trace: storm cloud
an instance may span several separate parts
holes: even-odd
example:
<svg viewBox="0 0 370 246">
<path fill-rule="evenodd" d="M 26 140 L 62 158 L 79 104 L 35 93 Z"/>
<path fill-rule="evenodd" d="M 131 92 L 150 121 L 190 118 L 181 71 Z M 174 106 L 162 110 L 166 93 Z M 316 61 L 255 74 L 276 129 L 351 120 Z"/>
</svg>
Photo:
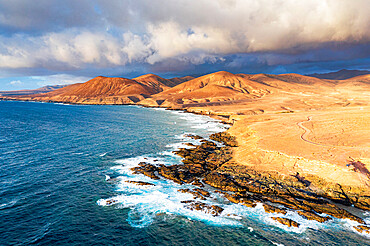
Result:
<svg viewBox="0 0 370 246">
<path fill-rule="evenodd" d="M 0 71 L 13 74 L 24 70 L 47 73 L 80 73 L 77 71 L 107 71 L 119 73 L 130 71 L 136 66 L 138 71 L 161 71 L 165 73 L 181 73 L 182 69 L 188 70 L 196 67 L 204 69 L 195 72 L 208 72 L 212 67 L 223 69 L 234 68 L 242 69 L 242 66 L 274 68 L 291 64 L 340 60 L 364 60 L 360 66 L 366 66 L 369 57 L 370 29 L 370 19 L 367 0 L 199 0 L 195 1 L 183 0 L 170 1 L 166 0 L 114 0 L 110 1 L 94 0 L 65 1 L 51 0 L 26 1 L 18 0 L 0 0 Z"/>
</svg>

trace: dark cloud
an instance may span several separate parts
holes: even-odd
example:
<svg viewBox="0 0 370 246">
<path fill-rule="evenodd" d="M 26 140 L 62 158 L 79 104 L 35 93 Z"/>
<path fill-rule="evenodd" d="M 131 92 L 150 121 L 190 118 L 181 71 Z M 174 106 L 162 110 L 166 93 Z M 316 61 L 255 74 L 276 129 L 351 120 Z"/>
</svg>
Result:
<svg viewBox="0 0 370 246">
<path fill-rule="evenodd" d="M 101 18 L 94 9 L 94 1 L 84 0 L 75 1 L 71 0 L 57 1 L 59 0 L 39 0 L 35 1 L 13 0 L 0 0 L 0 27 L 2 35 L 7 35 L 9 36 L 16 33 L 26 33 L 30 35 L 35 35 L 47 32 L 60 31 L 67 28 L 82 27 L 91 27 L 102 23 Z"/>
<path fill-rule="evenodd" d="M 47 76 L 58 73 L 86 76 L 107 73 L 111 75 L 133 75 L 146 72 L 155 72 L 165 75 L 200 74 L 220 70 L 255 73 L 260 72 L 293 72 L 334 68 L 336 64 L 349 68 L 363 67 L 370 54 L 370 19 L 367 0 L 318 0 L 304 1 L 288 0 L 284 1 L 272 0 L 199 0 L 195 1 L 181 0 L 174 1 L 162 0 L 113 0 L 109 1 L 97 0 L 40 0 L 36 1 L 16 0 L 0 0 L 0 72 L 4 75 L 8 74 L 25 75 L 43 75 Z"/>
</svg>

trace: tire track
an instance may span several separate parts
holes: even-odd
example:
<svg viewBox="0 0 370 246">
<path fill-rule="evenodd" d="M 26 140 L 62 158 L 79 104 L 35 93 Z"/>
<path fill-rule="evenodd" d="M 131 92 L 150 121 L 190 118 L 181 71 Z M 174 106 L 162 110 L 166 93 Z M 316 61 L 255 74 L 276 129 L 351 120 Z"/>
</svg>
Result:
<svg viewBox="0 0 370 246">
<path fill-rule="evenodd" d="M 308 136 L 312 131 L 303 125 L 303 123 L 308 122 L 312 120 L 312 116 L 308 116 L 307 119 L 307 120 L 299 122 L 297 124 L 300 128 L 304 130 L 304 134 L 303 132 L 300 137 L 301 139 L 302 140 L 308 143 L 319 146 L 328 147 L 334 147 L 348 149 L 369 149 L 370 147 L 357 147 L 347 146 L 331 145 L 327 145 L 319 143 L 314 142 L 309 140 L 308 137 Z"/>
<path fill-rule="evenodd" d="M 308 137 L 308 136 L 311 132 L 312 131 L 304 126 L 303 127 L 303 123 L 311 121 L 312 117 L 313 116 L 308 116 L 306 121 L 302 121 L 297 123 L 297 124 L 300 128 L 304 130 L 304 134 L 303 132 L 300 137 L 301 139 L 302 140 L 311 144 L 317 145 L 320 146 L 331 147 L 330 145 L 326 145 L 310 141 L 307 137 Z"/>
</svg>

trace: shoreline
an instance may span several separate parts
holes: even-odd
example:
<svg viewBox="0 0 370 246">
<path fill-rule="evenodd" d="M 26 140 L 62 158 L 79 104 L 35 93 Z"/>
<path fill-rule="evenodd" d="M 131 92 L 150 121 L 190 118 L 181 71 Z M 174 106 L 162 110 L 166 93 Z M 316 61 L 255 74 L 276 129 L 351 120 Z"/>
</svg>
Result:
<svg viewBox="0 0 370 246">
<path fill-rule="evenodd" d="M 282 176 L 277 173 L 267 171 L 263 172 L 255 170 L 234 162 L 234 153 L 229 154 L 230 159 L 213 169 L 204 176 L 205 183 L 215 188 L 219 189 L 226 199 L 234 203 L 239 203 L 246 206 L 255 206 L 257 202 L 263 202 L 266 213 L 276 213 L 283 216 L 275 217 L 277 222 L 290 226 L 299 227 L 292 220 L 284 219 L 283 215 L 290 210 L 295 211 L 303 217 L 321 222 L 328 220 L 327 217 L 318 214 L 327 214 L 337 218 L 347 218 L 357 222 L 359 224 L 355 227 L 356 231 L 369 233 L 370 229 L 362 219 L 344 210 L 332 203 L 327 203 L 325 199 L 346 205 L 354 205 L 359 208 L 365 210 L 370 210 L 370 207 L 365 206 L 361 207 L 353 203 L 345 193 L 342 186 L 338 188 L 344 193 L 344 197 L 334 197 L 327 193 L 317 192 L 311 187 L 307 186 L 307 182 L 321 182 L 326 180 L 313 180 L 315 177 L 302 177 L 298 174 L 292 177 Z M 200 113 L 193 112 L 187 108 L 179 109 L 173 109 L 165 107 L 151 107 L 135 104 L 116 104 L 119 105 L 132 105 L 150 108 L 163 108 L 166 110 L 172 110 L 208 116 L 215 119 L 219 120 L 224 117 L 217 115 Z M 193 201 L 188 203 L 195 209 L 205 209 L 204 205 L 198 202 Z M 171 174 L 176 176 L 176 168 L 167 174 L 161 176 L 167 179 L 177 180 Z M 220 135 L 225 134 L 217 140 L 222 141 L 231 129 L 220 133 Z M 111 104 L 92 104 L 68 103 L 74 105 L 113 105 Z M 43 101 L 21 100 L 1 100 L 6 101 L 42 102 Z M 288 193 L 283 191 L 288 190 L 290 194 L 295 193 L 293 196 L 287 197 Z M 182 149 L 183 161 L 187 157 Z M 250 185 L 251 181 L 254 184 L 259 183 L 260 186 Z M 204 152 L 204 148 L 202 146 L 199 153 Z M 200 160 L 192 159 L 193 164 Z M 64 103 L 62 102 L 53 102 L 49 101 L 46 103 Z M 271 189 L 271 185 L 280 187 Z M 221 122 L 230 124 L 234 126 L 232 122 Z M 223 154 L 218 153 L 218 159 Z M 214 149 L 223 152 L 223 149 Z M 306 205 L 296 204 L 302 202 Z M 207 145 L 210 142 L 203 142 Z M 163 175 L 167 171 L 162 171 Z M 239 148 L 235 146 L 230 148 Z M 191 164 L 189 169 L 192 170 Z M 233 118 L 231 114 L 229 118 Z M 295 202 L 290 197 L 297 201 Z M 232 134 L 233 137 L 237 137 Z"/>
</svg>

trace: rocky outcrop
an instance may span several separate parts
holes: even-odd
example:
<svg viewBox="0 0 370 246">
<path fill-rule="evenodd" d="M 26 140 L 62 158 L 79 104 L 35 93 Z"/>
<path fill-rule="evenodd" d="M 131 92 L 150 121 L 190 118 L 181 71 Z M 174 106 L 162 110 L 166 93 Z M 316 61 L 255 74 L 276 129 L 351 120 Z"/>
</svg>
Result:
<svg viewBox="0 0 370 246">
<path fill-rule="evenodd" d="M 218 188 L 225 191 L 232 191 L 237 192 L 235 191 L 244 192 L 247 190 L 245 188 L 241 187 L 234 181 L 233 177 L 229 175 L 216 172 L 211 172 L 205 176 L 204 182 L 216 188 Z"/>
<path fill-rule="evenodd" d="M 183 158 L 183 165 L 173 165 L 169 166 L 163 165 L 158 165 L 158 166 L 146 163 L 139 163 L 139 166 L 132 168 L 133 173 L 139 173 L 143 174 L 154 179 L 159 179 L 158 175 L 175 182 L 179 184 L 188 183 L 194 183 L 195 185 L 202 186 L 202 183 L 197 179 L 205 176 L 206 174 L 219 167 L 231 158 L 231 153 L 230 149 L 218 147 L 215 143 L 202 139 L 201 144 L 191 149 L 187 149 L 183 148 L 174 152 Z"/>
<path fill-rule="evenodd" d="M 209 192 L 202 189 L 196 188 L 193 190 L 199 193 L 203 196 L 206 197 L 210 197 L 210 193 Z"/>
<path fill-rule="evenodd" d="M 251 198 L 250 193 L 254 194 L 252 199 L 262 202 L 267 202 L 279 204 L 294 210 L 302 210 L 313 214 L 311 217 L 320 220 L 325 220 L 314 216 L 315 212 L 327 214 L 340 219 L 349 219 L 361 223 L 365 223 L 362 219 L 339 207 L 333 203 L 331 203 L 319 195 L 309 191 L 305 185 L 296 180 L 292 180 L 288 178 L 284 180 L 278 177 L 268 173 L 258 173 L 251 171 L 245 170 L 242 172 L 231 172 L 231 166 L 224 167 L 224 166 L 208 174 L 205 178 L 204 182 L 216 188 L 226 191 L 230 191 L 237 192 L 238 195 L 225 195 L 225 197 L 231 201 L 240 201 L 244 199 L 250 200 Z M 265 208 L 267 212 L 272 211 L 265 203 Z"/>
<path fill-rule="evenodd" d="M 287 218 L 277 217 L 272 217 L 272 219 L 276 221 L 289 227 L 297 227 L 297 229 L 300 225 L 300 224 L 292 220 Z"/>
<path fill-rule="evenodd" d="M 177 191 L 184 193 L 188 193 L 193 195 L 194 199 L 198 198 L 202 200 L 206 200 L 199 192 L 195 191 L 195 188 L 193 191 L 189 189 L 180 189 Z"/>
<path fill-rule="evenodd" d="M 225 198 L 234 203 L 242 204 L 243 205 L 249 207 L 255 207 L 257 205 L 255 200 L 250 196 L 240 196 L 236 194 L 229 194 L 225 192 L 222 192 Z"/>
<path fill-rule="evenodd" d="M 143 162 L 142 162 L 138 164 L 140 166 L 130 169 L 132 170 L 134 174 L 142 174 L 151 178 L 155 180 L 161 179 L 157 176 L 156 172 L 157 173 L 158 173 L 158 169 L 156 166 Z"/>
<path fill-rule="evenodd" d="M 112 205 L 118 202 L 118 200 L 112 199 L 108 199 L 107 201 L 106 199 L 106 204 L 107 206 Z"/>
<path fill-rule="evenodd" d="M 365 210 L 370 210 L 370 200 L 369 189 L 365 189 L 357 187 L 346 186 L 342 186 L 338 184 L 333 184 L 329 183 L 324 180 L 312 175 L 307 175 L 306 179 L 310 181 L 314 185 L 322 191 L 321 193 L 323 197 L 327 198 L 338 203 L 348 206 L 353 206 Z"/>
<path fill-rule="evenodd" d="M 285 215 L 287 213 L 285 209 L 278 208 L 278 207 L 267 204 L 263 204 L 263 205 L 265 212 L 270 213 L 280 213 Z"/>
<path fill-rule="evenodd" d="M 232 136 L 226 132 L 219 132 L 221 133 L 216 133 L 211 135 L 210 138 L 211 139 L 218 142 L 222 142 L 225 146 L 236 147 L 238 146 L 238 144 L 235 137 L 233 136 Z"/>
<path fill-rule="evenodd" d="M 359 225 L 360 226 L 355 226 L 354 229 L 355 229 L 359 232 L 361 233 L 365 233 L 370 234 L 370 228 L 369 226 Z"/>
<path fill-rule="evenodd" d="M 188 200 L 186 201 L 182 201 L 182 203 L 185 203 L 187 208 L 188 208 L 191 210 L 195 210 L 202 211 L 206 213 L 212 214 L 214 216 L 219 216 L 222 212 L 224 209 L 218 206 L 214 205 L 210 205 L 200 202 Z"/>
<path fill-rule="evenodd" d="M 203 137 L 196 135 L 190 134 L 186 134 L 185 137 L 188 137 L 196 140 L 203 139 Z"/>
<path fill-rule="evenodd" d="M 124 182 L 135 184 L 141 186 L 155 186 L 154 184 L 146 182 L 140 181 L 126 181 Z"/>
<path fill-rule="evenodd" d="M 304 211 L 297 211 L 298 214 L 308 220 L 315 220 L 322 223 L 326 221 L 331 219 L 330 217 L 326 216 L 325 217 L 321 216 L 318 215 L 312 212 Z"/>
</svg>

